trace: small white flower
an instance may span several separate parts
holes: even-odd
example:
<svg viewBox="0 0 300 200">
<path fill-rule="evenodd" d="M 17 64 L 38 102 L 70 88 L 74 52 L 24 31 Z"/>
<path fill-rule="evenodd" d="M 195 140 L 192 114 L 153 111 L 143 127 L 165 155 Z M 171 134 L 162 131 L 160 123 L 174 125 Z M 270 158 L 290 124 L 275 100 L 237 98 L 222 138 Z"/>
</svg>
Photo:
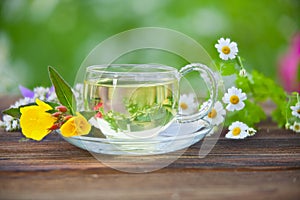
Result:
<svg viewBox="0 0 300 200">
<path fill-rule="evenodd" d="M 184 94 L 180 96 L 179 103 L 179 113 L 182 114 L 191 114 L 196 112 L 197 111 L 198 103 L 195 102 L 195 96 L 191 93 L 189 94 Z"/>
<path fill-rule="evenodd" d="M 77 83 L 73 89 L 73 91 L 77 104 L 77 110 L 82 111 L 84 110 L 83 92 L 83 84 L 78 83 L 78 85 Z"/>
<path fill-rule="evenodd" d="M 77 83 L 74 88 L 75 91 L 78 91 L 82 93 L 83 89 L 83 84 L 81 83 Z"/>
<path fill-rule="evenodd" d="M 290 129 L 298 133 L 300 133 L 300 123 L 298 122 L 294 122 L 294 123 L 291 127 L 290 125 Z"/>
<path fill-rule="evenodd" d="M 13 131 L 14 130 L 18 130 L 19 128 L 19 122 L 17 120 L 13 120 L 11 126 Z"/>
<path fill-rule="evenodd" d="M 247 98 L 246 94 L 241 91 L 243 90 L 234 87 L 230 87 L 232 88 L 229 88 L 227 93 L 225 93 L 224 97 L 222 99 L 224 103 L 229 104 L 226 107 L 227 110 L 229 111 L 240 110 L 244 108 L 245 104 L 243 101 L 247 99 Z"/>
<path fill-rule="evenodd" d="M 255 135 L 257 131 L 253 128 L 249 128 L 248 127 L 247 132 L 249 136 L 254 136 Z"/>
<path fill-rule="evenodd" d="M 300 118 L 300 103 L 299 102 L 294 106 L 289 107 L 292 109 L 292 115 L 296 117 Z"/>
<path fill-rule="evenodd" d="M 288 122 L 286 122 L 285 127 L 285 129 L 289 129 L 290 127 L 290 123 Z"/>
<path fill-rule="evenodd" d="M 73 92 L 76 99 L 82 98 L 83 90 L 83 84 L 76 84 L 74 88 L 73 87 Z"/>
<path fill-rule="evenodd" d="M 219 57 L 224 60 L 233 59 L 235 58 L 238 52 L 237 43 L 233 42 L 232 41 L 231 43 L 229 38 L 223 39 L 225 38 L 221 38 L 218 40 L 218 44 L 215 45 L 215 47 L 219 53 Z"/>
<path fill-rule="evenodd" d="M 58 102 L 57 96 L 55 92 L 51 92 L 53 93 L 50 93 L 48 97 L 45 99 L 49 102 Z"/>
<path fill-rule="evenodd" d="M 19 108 L 21 106 L 26 105 L 30 103 L 33 103 L 34 101 L 35 100 L 28 97 L 24 97 L 26 98 L 19 99 L 16 103 L 15 101 L 15 104 L 10 106 L 13 108 Z"/>
<path fill-rule="evenodd" d="M 241 122 L 237 121 L 235 122 L 233 122 L 229 127 L 229 131 L 225 136 L 226 138 L 235 139 L 243 139 L 247 137 L 248 136 L 247 129 L 248 131 L 248 126 L 245 124 Z"/>
<path fill-rule="evenodd" d="M 40 87 L 36 87 L 36 89 L 35 87 L 33 91 L 34 93 L 34 99 L 38 98 L 39 99 L 43 101 L 46 100 L 46 96 L 49 92 L 49 88 Z"/>
<path fill-rule="evenodd" d="M 8 123 L 6 122 L 11 122 L 13 119 L 13 117 L 9 115 L 4 115 L 3 118 L 3 122 Z"/>
<path fill-rule="evenodd" d="M 247 71 L 245 69 L 241 69 L 239 72 L 239 76 L 243 77 L 247 77 Z"/>
<path fill-rule="evenodd" d="M 4 128 L 5 128 L 6 131 L 15 131 L 20 129 L 20 127 L 19 120 L 14 118 L 9 115 L 4 115 L 3 117 L 3 121 L 1 121 L 0 126 Z"/>
<path fill-rule="evenodd" d="M 225 111 L 221 102 L 217 101 L 211 111 L 204 119 L 208 121 L 213 125 L 217 125 L 221 124 L 224 120 L 224 116 L 226 113 L 226 111 Z"/>
</svg>

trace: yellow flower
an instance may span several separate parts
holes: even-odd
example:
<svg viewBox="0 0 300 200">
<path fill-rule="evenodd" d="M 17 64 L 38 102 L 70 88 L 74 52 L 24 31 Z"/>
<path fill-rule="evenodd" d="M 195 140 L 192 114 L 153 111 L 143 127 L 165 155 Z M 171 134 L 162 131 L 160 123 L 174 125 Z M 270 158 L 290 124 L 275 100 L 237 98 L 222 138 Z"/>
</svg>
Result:
<svg viewBox="0 0 300 200">
<path fill-rule="evenodd" d="M 53 109 L 51 106 L 38 99 L 36 99 L 36 103 L 37 105 L 28 106 L 20 108 L 21 115 L 20 120 L 20 125 L 22 129 L 22 133 L 28 138 L 29 138 L 40 141 L 41 140 L 48 134 L 52 131 L 48 129 L 56 122 L 57 119 L 51 115 L 52 114 L 45 112 Z"/>
<path fill-rule="evenodd" d="M 85 135 L 89 133 L 91 129 L 91 125 L 88 122 L 81 114 L 77 112 L 75 116 L 71 118 L 61 126 L 60 131 L 61 129 L 61 134 L 65 137 L 70 137 L 74 136 Z"/>
</svg>

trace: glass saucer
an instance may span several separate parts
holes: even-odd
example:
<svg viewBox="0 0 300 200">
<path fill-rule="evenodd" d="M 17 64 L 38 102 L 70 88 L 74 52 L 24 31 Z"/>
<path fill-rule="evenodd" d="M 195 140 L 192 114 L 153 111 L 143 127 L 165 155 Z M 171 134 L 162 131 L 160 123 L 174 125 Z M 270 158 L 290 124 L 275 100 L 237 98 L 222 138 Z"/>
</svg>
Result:
<svg viewBox="0 0 300 200">
<path fill-rule="evenodd" d="M 67 141 L 72 144 L 78 147 L 93 153 L 107 154 L 114 155 L 151 155 L 168 153 L 186 148 L 194 144 L 202 139 L 206 134 L 210 132 L 212 128 L 206 121 L 202 120 L 198 120 L 198 121 L 187 123 L 182 124 L 175 122 L 166 129 L 158 134 L 157 136 L 149 138 L 126 138 L 96 137 L 88 135 L 86 136 L 62 137 Z"/>
</svg>

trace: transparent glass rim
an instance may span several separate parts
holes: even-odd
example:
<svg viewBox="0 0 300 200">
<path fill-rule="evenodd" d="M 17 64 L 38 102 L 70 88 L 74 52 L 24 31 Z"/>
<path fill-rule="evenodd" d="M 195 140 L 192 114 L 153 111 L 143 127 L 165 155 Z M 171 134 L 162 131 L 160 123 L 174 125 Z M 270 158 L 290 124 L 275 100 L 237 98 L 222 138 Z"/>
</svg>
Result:
<svg viewBox="0 0 300 200">
<path fill-rule="evenodd" d="M 159 64 L 102 64 L 100 65 L 96 65 L 88 66 L 86 71 L 89 73 L 110 76 L 136 76 L 161 75 L 168 76 L 172 75 L 176 76 L 178 75 L 178 71 L 176 68 L 165 65 Z"/>
</svg>

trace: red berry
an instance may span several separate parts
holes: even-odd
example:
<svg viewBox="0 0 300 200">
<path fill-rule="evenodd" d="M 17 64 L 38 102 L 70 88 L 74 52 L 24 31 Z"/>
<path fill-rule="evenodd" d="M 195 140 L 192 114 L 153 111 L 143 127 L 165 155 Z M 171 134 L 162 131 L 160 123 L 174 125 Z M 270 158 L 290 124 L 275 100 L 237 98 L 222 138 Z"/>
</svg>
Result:
<svg viewBox="0 0 300 200">
<path fill-rule="evenodd" d="M 54 124 L 48 129 L 52 131 L 55 130 L 59 129 L 61 125 L 60 123 L 56 123 Z"/>
<path fill-rule="evenodd" d="M 56 112 L 52 114 L 52 116 L 57 118 L 61 116 L 59 115 L 63 114 L 60 112 Z"/>
<path fill-rule="evenodd" d="M 72 118 L 74 116 L 70 115 L 68 115 L 64 117 L 64 121 L 66 121 Z"/>
<path fill-rule="evenodd" d="M 63 113 L 67 112 L 67 107 L 60 105 L 62 106 L 57 106 L 56 109 L 57 110 Z"/>
</svg>

